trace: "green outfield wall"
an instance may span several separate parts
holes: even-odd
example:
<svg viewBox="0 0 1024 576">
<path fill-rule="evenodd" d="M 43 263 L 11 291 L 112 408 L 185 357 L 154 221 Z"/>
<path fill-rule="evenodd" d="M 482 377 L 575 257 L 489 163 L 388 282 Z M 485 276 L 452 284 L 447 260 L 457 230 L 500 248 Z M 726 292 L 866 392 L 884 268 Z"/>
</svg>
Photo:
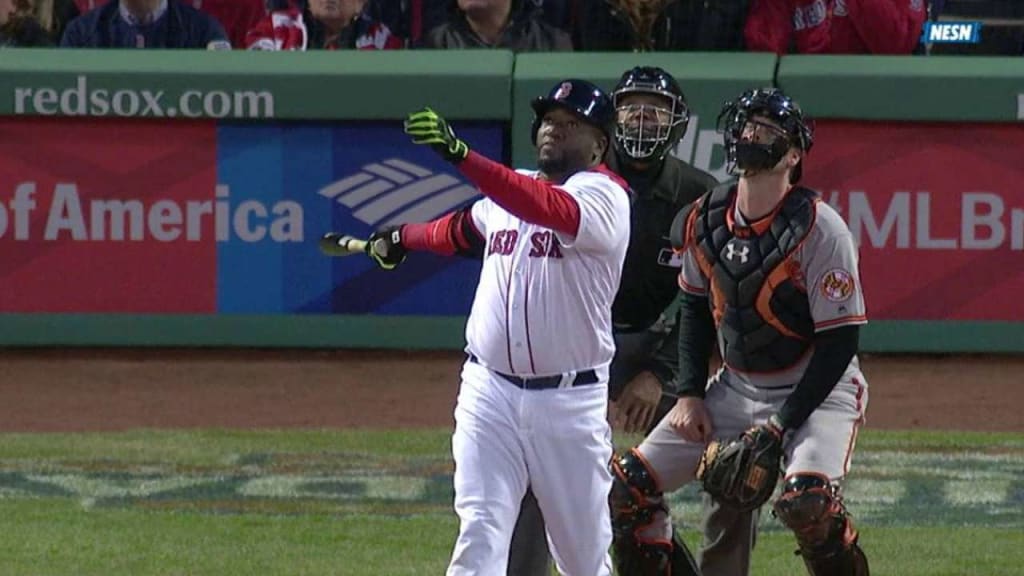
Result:
<svg viewBox="0 0 1024 576">
<path fill-rule="evenodd" d="M 506 159 L 518 167 L 533 167 L 530 101 L 564 78 L 586 78 L 610 90 L 623 71 L 634 65 L 660 65 L 680 79 L 695 119 L 675 154 L 723 180 L 729 179 L 715 119 L 723 102 L 749 87 L 778 85 L 791 94 L 819 121 L 865 121 L 866 126 L 897 130 L 916 122 L 963 126 L 968 141 L 980 123 L 1006 127 L 1010 133 L 1001 145 L 1010 146 L 1024 109 L 1024 60 L 1015 58 L 897 57 L 784 57 L 762 54 L 513 54 L 501 51 L 340 53 L 332 52 L 285 53 L 161 51 L 23 50 L 0 50 L 0 140 L 9 121 L 46 116 L 58 123 L 77 117 L 137 118 L 156 123 L 215 120 L 223 124 L 317 123 L 324 124 L 399 121 L 410 111 L 429 105 L 458 124 L 498 122 L 506 126 Z M 0 346 L 227 346 L 457 349 L 463 346 L 463 315 L 289 314 L 140 314 L 44 313 L 0 307 Z M 1024 352 L 1024 302 L 1002 314 L 989 310 L 972 319 L 970 307 L 946 320 L 941 310 L 922 308 L 922 320 L 872 320 L 863 332 L 862 349 L 874 352 Z M 1003 190 L 1006 243 L 998 254 L 978 253 L 976 257 L 1006 274 L 987 273 L 1004 293 L 1007 281 L 1024 285 L 1024 251 L 1016 241 L 1016 210 L 1024 210 L 1024 191 Z M 903 217 L 894 207 L 866 225 L 873 241 L 889 233 L 895 240 Z M 941 220 L 924 229 L 923 255 L 944 226 L 962 226 Z M 922 239 L 921 216 L 907 215 L 910 238 Z M 893 296 L 893 303 L 910 301 L 911 296 Z M 941 191 L 930 191 L 933 205 Z M 868 312 L 872 314 L 872 294 L 868 294 Z"/>
</svg>

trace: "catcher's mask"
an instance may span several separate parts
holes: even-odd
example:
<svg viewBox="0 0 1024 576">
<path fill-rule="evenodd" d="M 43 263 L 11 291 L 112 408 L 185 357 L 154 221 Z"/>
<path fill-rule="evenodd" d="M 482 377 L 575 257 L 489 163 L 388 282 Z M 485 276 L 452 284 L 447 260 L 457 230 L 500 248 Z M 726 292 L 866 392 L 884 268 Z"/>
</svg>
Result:
<svg viewBox="0 0 1024 576">
<path fill-rule="evenodd" d="M 723 134 L 730 173 L 763 171 L 773 169 L 792 146 L 804 152 L 809 152 L 813 144 L 813 129 L 796 102 L 776 88 L 762 88 L 747 91 L 734 101 L 726 103 L 717 119 L 718 131 Z M 796 183 L 802 175 L 802 158 L 790 174 L 790 183 Z"/>
<path fill-rule="evenodd" d="M 535 115 L 531 132 L 532 143 L 536 144 L 537 136 L 542 121 L 546 113 L 554 107 L 560 107 L 570 111 L 583 121 L 597 127 L 607 137 L 614 118 L 614 109 L 608 95 L 597 86 L 587 81 L 575 79 L 569 79 L 558 83 L 550 90 L 547 96 L 535 98 L 531 103 Z"/>
<path fill-rule="evenodd" d="M 616 112 L 615 146 L 619 153 L 629 158 L 640 161 L 661 160 L 682 137 L 686 130 L 690 117 L 689 109 L 684 95 L 678 83 L 669 73 L 658 67 L 636 67 L 623 74 L 613 93 L 612 97 Z M 638 94 L 654 95 L 658 97 L 661 104 L 629 102 L 630 96 Z"/>
</svg>

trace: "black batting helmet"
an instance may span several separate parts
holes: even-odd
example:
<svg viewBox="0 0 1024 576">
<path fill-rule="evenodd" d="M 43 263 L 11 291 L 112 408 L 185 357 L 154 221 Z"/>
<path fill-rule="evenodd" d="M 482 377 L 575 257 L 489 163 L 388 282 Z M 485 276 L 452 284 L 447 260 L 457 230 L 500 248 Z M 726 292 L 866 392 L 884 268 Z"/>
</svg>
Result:
<svg viewBox="0 0 1024 576">
<path fill-rule="evenodd" d="M 536 143 L 537 134 L 544 116 L 552 107 L 561 107 L 577 115 L 584 121 L 598 128 L 607 135 L 614 120 L 614 109 L 610 98 L 602 89 L 587 81 L 576 79 L 570 79 L 559 82 L 551 89 L 547 96 L 536 98 L 530 103 L 535 113 L 531 134 L 532 141 Z"/>
<path fill-rule="evenodd" d="M 772 121 L 780 127 L 786 137 L 777 139 L 770 144 L 745 144 L 752 148 L 759 148 L 755 151 L 764 167 L 776 164 L 790 147 L 795 147 L 806 153 L 813 147 L 813 127 L 796 102 L 778 88 L 759 88 L 745 92 L 736 100 L 726 103 L 717 120 L 718 130 L 723 133 L 728 162 L 731 168 L 746 168 L 744 159 L 738 157 L 738 148 L 744 128 L 754 116 L 761 116 Z M 792 173 L 792 182 L 798 181 L 802 172 L 802 159 Z"/>
<path fill-rule="evenodd" d="M 620 153 L 637 160 L 662 159 L 684 135 L 691 117 L 684 93 L 673 76 L 660 67 L 634 67 L 623 74 L 613 93 L 613 103 L 618 113 L 615 135 L 615 147 Z M 658 119 L 653 125 L 646 125 L 644 112 L 648 105 L 627 105 L 622 102 L 625 96 L 638 93 L 653 94 L 664 97 L 670 105 L 667 109 L 655 109 L 650 116 Z"/>
</svg>

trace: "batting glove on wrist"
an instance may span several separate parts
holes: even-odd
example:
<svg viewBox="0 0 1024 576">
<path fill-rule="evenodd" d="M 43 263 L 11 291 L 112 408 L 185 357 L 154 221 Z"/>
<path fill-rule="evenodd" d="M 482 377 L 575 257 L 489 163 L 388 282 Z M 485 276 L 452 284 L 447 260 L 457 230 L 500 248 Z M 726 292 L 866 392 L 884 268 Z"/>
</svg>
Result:
<svg viewBox="0 0 1024 576">
<path fill-rule="evenodd" d="M 377 264 L 381 268 L 385 270 L 393 270 L 406 259 L 407 249 L 401 244 L 401 226 L 392 226 L 380 229 L 371 235 L 366 244 L 366 252 Z"/>
<path fill-rule="evenodd" d="M 469 147 L 465 142 L 457 138 L 451 126 L 439 115 L 428 107 L 410 114 L 404 122 L 404 132 L 411 136 L 413 143 L 429 145 L 449 162 L 458 163 L 465 159 L 469 152 Z"/>
</svg>

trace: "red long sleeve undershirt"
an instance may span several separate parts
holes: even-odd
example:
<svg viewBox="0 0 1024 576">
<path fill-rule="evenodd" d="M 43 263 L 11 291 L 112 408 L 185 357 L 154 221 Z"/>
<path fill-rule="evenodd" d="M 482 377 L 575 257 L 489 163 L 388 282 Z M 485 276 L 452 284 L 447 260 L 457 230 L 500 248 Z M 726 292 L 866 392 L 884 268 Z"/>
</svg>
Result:
<svg viewBox="0 0 1024 576">
<path fill-rule="evenodd" d="M 471 151 L 465 160 L 458 165 L 460 171 L 479 187 L 482 192 L 497 204 L 512 214 L 527 222 L 557 231 L 569 236 L 575 236 L 578 232 L 580 220 L 580 209 L 576 200 L 565 190 L 556 186 L 552 182 L 521 174 L 483 156 Z"/>
<path fill-rule="evenodd" d="M 461 172 L 479 187 L 482 192 L 497 204 L 512 214 L 527 222 L 546 227 L 569 236 L 575 236 L 579 230 L 580 216 L 579 204 L 569 193 L 550 182 L 521 174 L 472 151 L 458 166 Z M 460 218 L 472 218 L 468 211 L 448 214 L 436 220 L 420 224 L 405 224 L 402 229 L 402 243 L 408 250 L 423 250 L 445 255 L 455 254 L 458 249 L 469 245 L 463 234 Z"/>
<path fill-rule="evenodd" d="M 425 223 L 410 223 L 402 226 L 402 245 L 410 250 L 419 251 L 427 251 L 449 256 L 454 255 L 458 248 L 456 235 L 461 235 L 461 226 L 457 226 L 456 219 L 461 212 L 452 212 L 432 221 Z M 467 209 L 463 214 L 471 219 Z M 468 243 L 463 239 L 463 243 Z"/>
</svg>

